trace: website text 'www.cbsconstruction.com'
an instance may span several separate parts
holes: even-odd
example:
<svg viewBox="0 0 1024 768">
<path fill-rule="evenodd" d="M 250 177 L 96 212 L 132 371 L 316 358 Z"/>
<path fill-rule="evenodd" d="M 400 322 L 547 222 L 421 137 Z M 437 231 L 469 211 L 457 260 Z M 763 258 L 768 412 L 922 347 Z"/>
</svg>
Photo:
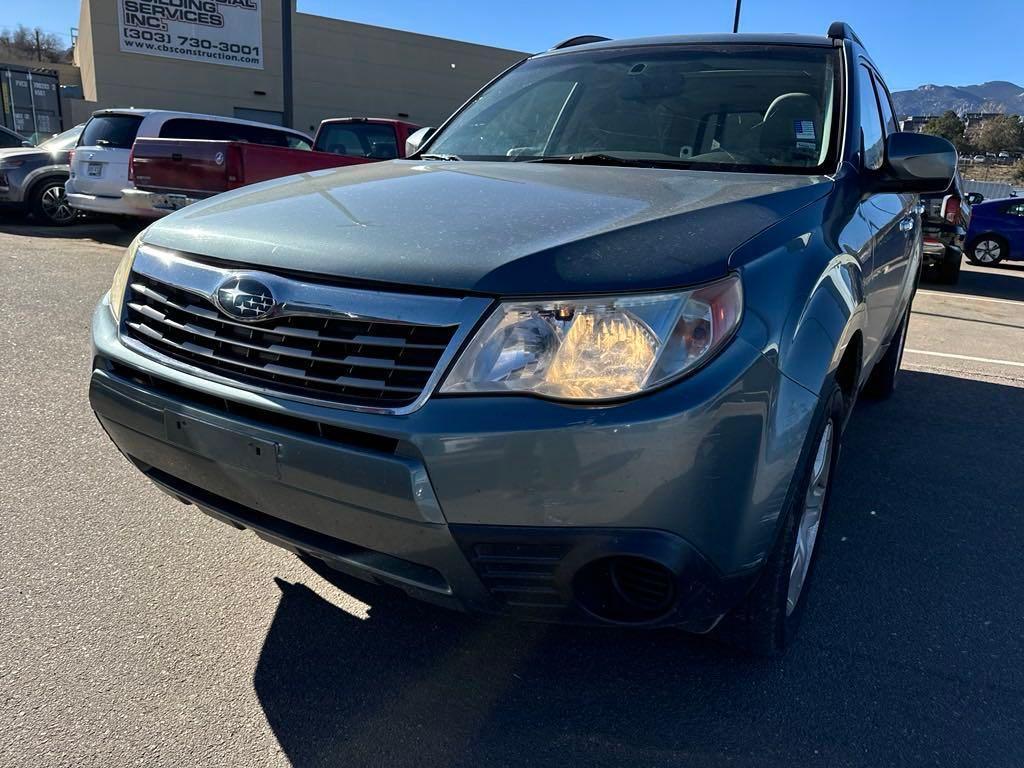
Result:
<svg viewBox="0 0 1024 768">
<path fill-rule="evenodd" d="M 260 64 L 260 50 L 258 46 L 250 46 L 235 44 L 213 42 L 206 40 L 201 41 L 211 45 L 207 46 L 178 46 L 168 43 L 162 43 L 125 39 L 124 43 L 127 48 L 131 48 L 144 52 L 167 53 L 214 61 Z"/>
</svg>

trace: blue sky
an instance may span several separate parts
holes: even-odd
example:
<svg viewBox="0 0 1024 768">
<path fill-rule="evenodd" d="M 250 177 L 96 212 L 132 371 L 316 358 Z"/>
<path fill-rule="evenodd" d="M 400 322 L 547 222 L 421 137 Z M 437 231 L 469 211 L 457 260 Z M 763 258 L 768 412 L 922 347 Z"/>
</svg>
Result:
<svg viewBox="0 0 1024 768">
<path fill-rule="evenodd" d="M 894 90 L 912 88 L 925 83 L 960 85 L 1006 79 L 1024 86 L 1024 0 L 743 0 L 742 31 L 823 33 L 830 22 L 839 18 L 852 24 L 867 45 Z M 517 0 L 513 3 L 471 2 L 464 0 L 390 0 L 380 3 L 349 3 L 336 0 L 297 0 L 300 11 L 527 51 L 543 50 L 558 40 L 587 32 L 619 38 L 667 33 L 718 32 L 731 30 L 734 0 L 650 0 L 640 3 L 569 0 Z M 0 0 L 0 29 L 21 23 L 65 35 L 78 22 L 79 0 L 44 0 L 28 3 Z"/>
</svg>

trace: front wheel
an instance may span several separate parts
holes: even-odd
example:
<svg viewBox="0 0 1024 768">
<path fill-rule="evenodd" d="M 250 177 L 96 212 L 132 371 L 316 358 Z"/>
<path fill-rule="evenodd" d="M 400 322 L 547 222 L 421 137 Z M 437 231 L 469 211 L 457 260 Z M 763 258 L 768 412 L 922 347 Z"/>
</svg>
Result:
<svg viewBox="0 0 1024 768">
<path fill-rule="evenodd" d="M 885 354 L 875 365 L 863 390 L 864 394 L 871 398 L 879 400 L 888 398 L 892 395 L 895 389 L 904 351 L 911 311 L 909 306 Z"/>
<path fill-rule="evenodd" d="M 1001 238 L 994 235 L 983 235 L 974 241 L 968 250 L 968 257 L 972 263 L 982 266 L 994 266 L 1001 262 L 1007 255 L 1007 245 Z"/>
<path fill-rule="evenodd" d="M 772 656 L 783 652 L 795 638 L 804 610 L 818 550 L 817 545 L 825 521 L 846 412 L 846 401 L 839 386 L 833 383 L 824 400 L 825 406 L 810 440 L 810 452 L 805 460 L 797 491 L 785 515 L 782 530 L 757 582 L 747 598 L 722 621 L 715 633 L 723 641 L 753 655 Z"/>
<path fill-rule="evenodd" d="M 65 192 L 65 179 L 52 179 L 42 182 L 33 192 L 30 206 L 34 217 L 43 224 L 50 226 L 66 226 L 74 222 L 77 215 L 75 209 L 71 207 Z"/>
</svg>

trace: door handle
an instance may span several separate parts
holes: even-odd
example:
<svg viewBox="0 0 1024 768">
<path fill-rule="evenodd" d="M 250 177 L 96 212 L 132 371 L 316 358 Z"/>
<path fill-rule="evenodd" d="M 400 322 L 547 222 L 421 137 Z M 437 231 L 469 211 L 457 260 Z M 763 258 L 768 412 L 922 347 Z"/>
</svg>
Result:
<svg viewBox="0 0 1024 768">
<path fill-rule="evenodd" d="M 899 227 L 901 232 L 907 233 L 913 231 L 915 223 L 914 217 L 904 217 L 900 222 Z"/>
</svg>

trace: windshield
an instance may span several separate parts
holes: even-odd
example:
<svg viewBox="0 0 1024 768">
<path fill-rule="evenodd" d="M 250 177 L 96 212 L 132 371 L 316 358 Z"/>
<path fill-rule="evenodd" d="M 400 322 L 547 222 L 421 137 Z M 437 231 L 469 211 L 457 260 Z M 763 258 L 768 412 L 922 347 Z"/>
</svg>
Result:
<svg viewBox="0 0 1024 768">
<path fill-rule="evenodd" d="M 54 136 L 40 144 L 39 148 L 45 149 L 51 151 L 59 151 L 73 148 L 74 147 L 83 129 L 83 124 L 75 127 Z"/>
<path fill-rule="evenodd" d="M 835 48 L 775 45 L 696 46 L 688 45 L 587 51 L 538 57 L 524 62 L 479 95 L 431 142 L 424 155 L 467 160 L 533 160 L 591 154 L 649 165 L 734 170 L 807 173 L 835 168 L 835 124 L 838 60 Z"/>
</svg>

